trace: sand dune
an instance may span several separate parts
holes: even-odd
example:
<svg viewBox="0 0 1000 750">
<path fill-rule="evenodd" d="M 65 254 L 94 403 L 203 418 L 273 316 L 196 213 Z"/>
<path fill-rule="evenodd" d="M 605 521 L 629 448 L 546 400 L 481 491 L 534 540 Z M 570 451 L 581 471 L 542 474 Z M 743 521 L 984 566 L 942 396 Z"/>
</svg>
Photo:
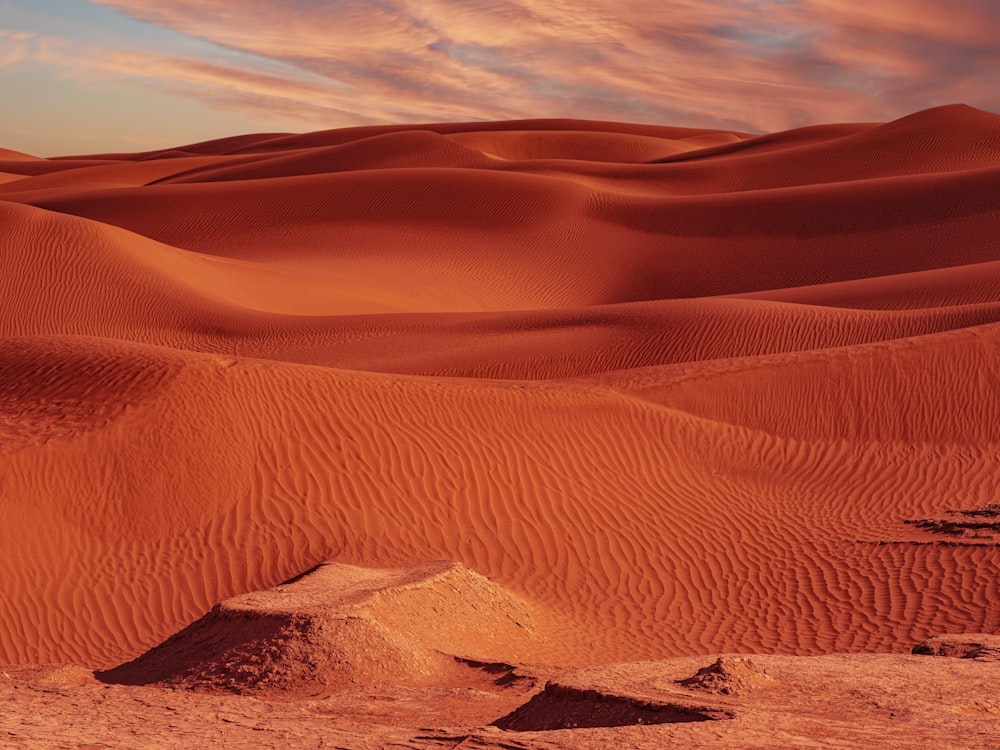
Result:
<svg viewBox="0 0 1000 750">
<path fill-rule="evenodd" d="M 560 633 L 532 646 L 531 660 L 565 667 L 722 652 L 903 652 L 938 632 L 996 632 L 1000 626 L 1000 550 L 991 535 L 949 535 L 946 519 L 996 503 L 1000 481 L 1000 201 L 1000 116 L 947 106 L 884 124 L 823 126 L 761 136 L 565 120 L 385 127 L 236 137 L 157 152 L 40 159 L 0 151 L 0 497 L 0 663 L 72 662 L 106 670 L 136 658 L 231 597 L 274 586 L 325 561 L 370 568 L 404 568 L 453 559 L 492 580 Z"/>
<path fill-rule="evenodd" d="M 134 161 L 110 161 L 40 173 L 36 175 L 10 175 L 13 178 L 26 180 L 21 186 L 0 186 L 2 192 L 42 191 L 47 188 L 76 190 L 88 188 L 139 186 L 207 164 L 217 167 L 218 157 L 189 156 L 170 160 Z"/>
<path fill-rule="evenodd" d="M 9 149 L 0 148 L 0 160 L 7 161 L 39 161 L 39 158 L 25 153 Z"/>
<path fill-rule="evenodd" d="M 462 682 L 465 672 L 505 659 L 525 661 L 538 638 L 536 621 L 529 606 L 477 574 L 454 563 L 441 562 L 392 571 L 327 563 L 270 591 L 247 594 L 216 605 L 209 614 L 138 659 L 101 674 L 99 679 L 114 684 L 155 685 L 283 698 L 306 697 L 349 689 L 357 684 L 435 685 Z"/>
<path fill-rule="evenodd" d="M 976 147 L 950 136 L 964 110 L 948 109 L 915 115 L 907 128 L 898 123 L 804 145 L 793 136 L 787 149 L 769 149 L 745 165 L 753 150 L 666 164 L 610 164 L 571 159 L 498 160 L 429 132 L 385 134 L 318 149 L 313 173 L 299 141 L 291 155 L 262 154 L 257 160 L 198 167 L 146 186 L 57 185 L 52 176 L 14 182 L 3 198 L 118 226 L 169 245 L 207 255 L 309 267 L 309 271 L 335 275 L 363 297 L 337 313 L 512 311 L 765 292 L 994 262 L 1000 214 L 994 191 L 1000 172 L 996 148 L 997 116 L 967 110 Z M 895 133 L 900 145 L 893 151 L 884 142 Z M 942 171 L 941 160 L 967 167 Z M 501 131 L 495 137 L 521 137 L 524 133 Z"/>
</svg>

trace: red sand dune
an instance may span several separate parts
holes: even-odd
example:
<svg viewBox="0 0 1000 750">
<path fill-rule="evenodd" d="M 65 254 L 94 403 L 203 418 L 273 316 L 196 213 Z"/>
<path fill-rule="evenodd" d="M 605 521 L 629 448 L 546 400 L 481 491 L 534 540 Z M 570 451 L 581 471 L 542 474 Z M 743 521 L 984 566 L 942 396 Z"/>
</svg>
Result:
<svg viewBox="0 0 1000 750">
<path fill-rule="evenodd" d="M 455 563 L 439 562 L 406 569 L 374 569 L 328 563 L 269 591 L 250 593 L 218 604 L 209 614 L 138 659 L 103 673 L 101 678 L 111 683 L 140 685 L 153 684 L 284 697 L 342 690 L 352 683 L 432 684 L 453 679 L 464 663 L 530 659 L 533 644 L 539 639 L 531 607 L 481 576 Z M 239 672 L 230 668 L 234 662 L 244 667 Z"/>
<path fill-rule="evenodd" d="M 958 105 L 922 112 L 892 123 L 818 127 L 761 136 L 566 120 L 361 128 L 304 135 L 245 136 L 158 152 L 44 160 L 0 151 L 0 498 L 0 663 L 73 662 L 104 670 L 134 659 L 230 597 L 272 586 L 324 562 L 393 569 L 441 559 L 459 561 L 530 604 L 548 635 L 533 646 L 532 660 L 564 666 L 738 651 L 803 655 L 836 652 L 905 652 L 930 634 L 1000 630 L 1000 532 L 913 523 L 986 508 L 1000 495 L 1000 117 Z"/>
</svg>

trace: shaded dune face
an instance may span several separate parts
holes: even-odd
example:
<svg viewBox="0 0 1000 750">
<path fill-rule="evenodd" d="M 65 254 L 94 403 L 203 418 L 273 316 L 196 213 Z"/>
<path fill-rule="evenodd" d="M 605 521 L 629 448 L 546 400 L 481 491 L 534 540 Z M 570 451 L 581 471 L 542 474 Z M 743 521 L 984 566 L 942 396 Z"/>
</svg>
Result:
<svg viewBox="0 0 1000 750">
<path fill-rule="evenodd" d="M 991 633 L 1000 628 L 1000 550 L 988 534 L 945 535 L 920 519 L 964 518 L 1000 496 L 1000 200 L 1000 117 L 961 106 L 924 111 L 892 123 L 823 126 L 761 136 L 566 120 L 360 128 L 309 134 L 245 136 L 158 152 L 45 159 L 0 152 L 0 662 L 74 662 L 107 669 L 136 657 L 229 597 L 273 586 L 327 560 L 373 568 L 402 568 L 433 560 L 457 560 L 530 604 L 548 637 L 531 658 L 567 666 L 718 652 L 908 652 L 916 642 L 941 632 Z"/>
</svg>

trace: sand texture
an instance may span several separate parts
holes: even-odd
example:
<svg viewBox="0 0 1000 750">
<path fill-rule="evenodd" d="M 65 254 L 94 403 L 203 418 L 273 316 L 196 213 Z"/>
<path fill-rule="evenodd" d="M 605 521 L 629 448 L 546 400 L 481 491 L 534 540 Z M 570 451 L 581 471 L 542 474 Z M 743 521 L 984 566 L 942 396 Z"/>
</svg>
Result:
<svg viewBox="0 0 1000 750">
<path fill-rule="evenodd" d="M 249 135 L 155 152 L 42 159 L 0 149 L 0 661 L 35 686 L 42 664 L 77 664 L 75 696 L 174 692 L 188 699 L 295 702 L 379 683 L 423 695 L 483 693 L 463 717 L 486 733 L 433 746 L 491 747 L 493 733 L 560 732 L 551 716 L 574 713 L 609 664 L 646 662 L 608 688 L 592 747 L 607 747 L 608 722 L 687 715 L 689 726 L 732 725 L 751 692 L 779 690 L 768 711 L 814 688 L 764 686 L 724 696 L 695 683 L 636 699 L 631 689 L 653 668 L 688 679 L 723 654 L 771 654 L 722 665 L 742 685 L 761 669 L 780 681 L 841 681 L 884 670 L 900 683 L 941 679 L 940 694 L 998 677 L 988 659 L 910 656 L 915 645 L 935 635 L 1000 633 L 1000 115 L 949 105 L 883 124 L 828 125 L 764 135 L 566 120 L 372 127 L 311 133 Z M 997 705 L 970 693 L 948 721 L 996 722 Z M 850 735 L 848 720 L 838 742 L 860 747 L 879 735 Z M 953 657 L 965 646 L 950 642 L 926 651 Z M 325 658 L 302 656 L 320 642 Z"/>
</svg>

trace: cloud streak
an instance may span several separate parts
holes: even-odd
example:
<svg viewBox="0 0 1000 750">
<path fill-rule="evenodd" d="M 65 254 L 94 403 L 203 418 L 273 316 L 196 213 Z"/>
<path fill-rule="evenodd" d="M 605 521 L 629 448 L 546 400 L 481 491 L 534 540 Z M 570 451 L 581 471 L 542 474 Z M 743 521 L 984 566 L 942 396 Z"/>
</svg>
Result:
<svg viewBox="0 0 1000 750">
<path fill-rule="evenodd" d="M 961 100 L 986 109 L 1000 109 L 1000 7 L 991 0 L 956 0 L 946 5 L 934 0 L 677 0 L 669 4 L 648 0 L 240 0 L 92 0 L 129 17 L 208 42 L 240 57 L 222 61 L 182 55 L 92 48 L 77 44 L 38 54 L 47 62 L 97 75 L 135 78 L 233 110 L 301 120 L 304 127 L 333 127 L 363 123 L 555 117 L 631 120 L 746 130 L 774 130 L 823 121 L 882 120 L 938 104 Z M 23 39 L 8 55 L 16 60 L 26 55 Z"/>
<path fill-rule="evenodd" d="M 28 58 L 30 51 L 30 47 L 34 34 L 29 32 L 13 32 L 8 30 L 0 29 L 0 69 L 22 61 Z"/>
</svg>

